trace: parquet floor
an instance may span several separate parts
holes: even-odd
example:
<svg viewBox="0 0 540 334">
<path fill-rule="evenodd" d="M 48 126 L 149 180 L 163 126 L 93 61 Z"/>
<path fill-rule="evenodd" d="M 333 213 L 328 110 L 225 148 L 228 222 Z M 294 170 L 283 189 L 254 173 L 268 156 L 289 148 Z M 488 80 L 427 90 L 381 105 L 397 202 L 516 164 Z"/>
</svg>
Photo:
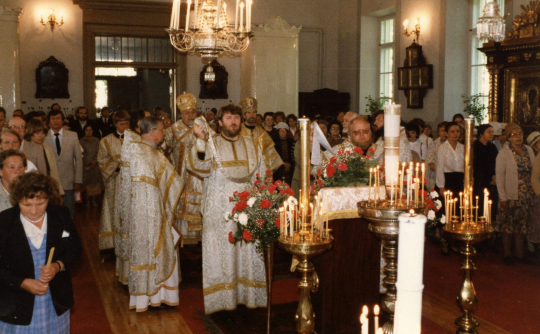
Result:
<svg viewBox="0 0 540 334">
<path fill-rule="evenodd" d="M 144 312 L 138 313 L 128 310 L 129 295 L 117 280 L 115 274 L 115 263 L 111 257 L 102 258 L 97 249 L 97 242 L 99 223 L 99 209 L 86 210 L 83 206 L 79 206 L 76 215 L 77 224 L 81 237 L 84 250 L 88 256 L 91 269 L 99 290 L 99 296 L 94 297 L 101 299 L 104 308 L 113 333 L 118 334 L 132 333 L 137 334 L 169 333 L 180 334 L 193 334 L 181 315 L 176 309 Z M 444 331 L 435 334 L 455 333 L 456 329 L 453 321 L 461 314 L 455 304 L 424 292 L 423 305 L 423 317 L 443 328 Z M 481 324 L 480 333 L 496 333 L 505 334 L 509 332 L 484 319 L 477 317 Z"/>
</svg>

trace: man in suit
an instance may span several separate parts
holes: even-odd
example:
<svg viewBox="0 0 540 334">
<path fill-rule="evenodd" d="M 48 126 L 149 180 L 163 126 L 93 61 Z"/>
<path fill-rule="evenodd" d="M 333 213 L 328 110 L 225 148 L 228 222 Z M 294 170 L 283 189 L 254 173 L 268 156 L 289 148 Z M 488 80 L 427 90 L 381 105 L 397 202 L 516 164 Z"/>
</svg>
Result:
<svg viewBox="0 0 540 334">
<path fill-rule="evenodd" d="M 64 198 L 64 205 L 70 209 L 72 218 L 74 214 L 74 192 L 82 190 L 82 151 L 76 133 L 68 130 L 63 129 L 64 116 L 61 110 L 52 110 L 48 113 L 47 118 L 50 129 L 45 139 L 44 144 L 52 148 L 55 153 L 58 169 L 61 176 L 61 183 L 65 193 Z"/>
<path fill-rule="evenodd" d="M 79 139 L 84 138 L 84 133 L 83 129 L 88 123 L 92 127 L 93 131 L 93 136 L 101 140 L 101 135 L 98 127 L 96 123 L 92 120 L 88 119 L 88 111 L 84 106 L 80 106 L 76 108 L 75 114 L 75 118 L 71 120 L 69 125 L 71 130 L 77 133 Z"/>
<path fill-rule="evenodd" d="M 109 107 L 103 107 L 101 110 L 101 117 L 96 120 L 97 125 L 101 133 L 102 138 L 103 138 L 110 134 L 114 132 L 115 128 Z"/>
</svg>

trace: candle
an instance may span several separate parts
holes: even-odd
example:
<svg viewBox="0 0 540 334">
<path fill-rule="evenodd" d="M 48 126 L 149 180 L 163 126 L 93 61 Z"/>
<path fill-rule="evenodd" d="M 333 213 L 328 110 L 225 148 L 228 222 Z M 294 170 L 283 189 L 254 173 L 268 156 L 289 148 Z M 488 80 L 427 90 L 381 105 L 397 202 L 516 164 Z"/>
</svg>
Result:
<svg viewBox="0 0 540 334">
<path fill-rule="evenodd" d="M 178 0 L 174 0 L 173 2 L 171 18 L 170 23 L 170 29 L 172 29 L 174 28 L 176 13 L 176 11 Z"/>
<path fill-rule="evenodd" d="M 384 334 L 383 331 L 383 329 L 379 327 L 379 328 L 376 329 L 376 334 Z"/>
<path fill-rule="evenodd" d="M 236 0 L 236 4 L 235 19 L 235 31 L 238 31 L 238 23 L 239 7 L 239 0 Z"/>
<path fill-rule="evenodd" d="M 425 173 L 425 163 L 422 163 L 421 168 L 421 173 L 422 171 L 421 178 L 421 186 L 422 200 L 422 204 L 424 204 L 425 193 L 424 192 Z"/>
<path fill-rule="evenodd" d="M 375 172 L 375 199 L 377 202 L 380 198 L 379 197 L 379 171 L 380 166 L 377 166 Z"/>
<path fill-rule="evenodd" d="M 187 5 L 186 21 L 185 24 L 185 30 L 187 33 L 189 26 L 190 9 L 191 7 L 191 0 L 188 0 Z"/>
<path fill-rule="evenodd" d="M 240 31 L 243 31 L 243 22 L 244 8 L 244 4 L 242 1 L 240 4 Z"/>
<path fill-rule="evenodd" d="M 362 311 L 363 316 L 364 314 L 364 322 L 362 326 L 362 331 L 364 331 L 364 327 L 367 334 L 368 332 L 369 334 L 369 319 L 368 314 L 369 316 L 369 311 L 366 305 L 364 305 Z"/>
<path fill-rule="evenodd" d="M 379 305 L 376 304 L 374 307 L 374 328 L 378 330 L 379 328 L 379 316 L 380 310 Z"/>
<path fill-rule="evenodd" d="M 247 19 L 246 30 L 249 32 L 251 29 L 251 14 L 252 0 L 247 0 L 247 13 L 246 11 Z"/>
<path fill-rule="evenodd" d="M 424 263 L 424 242 L 426 217 L 423 215 L 414 215 L 414 211 L 411 210 L 411 214 L 407 213 L 402 214 L 398 217 L 399 223 L 399 238 L 398 243 L 400 247 L 398 255 L 397 289 L 397 297 L 395 307 L 394 333 L 399 334 L 421 334 L 422 300 L 423 284 L 422 280 Z"/>
<path fill-rule="evenodd" d="M 198 0 L 195 0 L 194 3 L 194 24 L 193 28 L 198 28 Z"/>
<path fill-rule="evenodd" d="M 459 215 L 460 221 L 462 220 L 463 198 L 463 194 L 461 191 L 459 194 L 459 199 L 460 197 L 459 201 L 460 205 L 459 210 Z"/>
<path fill-rule="evenodd" d="M 369 179 L 368 196 L 368 203 L 372 202 L 371 201 L 371 186 L 372 172 L 372 168 L 369 168 Z"/>
<path fill-rule="evenodd" d="M 412 174 L 412 168 L 409 168 L 407 171 L 407 208 L 410 204 L 410 191 L 411 187 L 410 186 L 412 181 L 412 177 L 411 172 Z"/>
<path fill-rule="evenodd" d="M 315 222 L 313 218 L 314 218 L 313 204 L 311 203 L 310 202 L 309 207 L 311 214 L 311 219 L 312 217 L 311 222 L 311 235 L 313 238 L 313 234 L 314 222 Z"/>
<path fill-rule="evenodd" d="M 408 20 L 407 18 L 403 23 L 404 30 L 407 30 Z"/>
<path fill-rule="evenodd" d="M 328 196 L 325 196 L 325 204 L 326 218 L 326 222 L 325 229 L 328 229 L 329 213 L 328 200 Z"/>
<path fill-rule="evenodd" d="M 366 320 L 366 318 L 363 312 L 360 316 L 361 332 L 361 334 L 369 334 L 368 331 L 367 329 L 366 331 L 366 328 L 364 324 Z"/>
<path fill-rule="evenodd" d="M 405 168 L 406 164 L 404 161 L 402 164 L 402 168 L 400 176 L 400 195 L 399 193 L 400 198 L 400 200 L 403 194 L 403 181 L 405 172 Z"/>
<path fill-rule="evenodd" d="M 222 8 L 221 7 L 221 0 L 217 0 L 217 5 L 216 22 L 216 27 L 219 28 L 220 26 L 220 13 Z"/>
</svg>

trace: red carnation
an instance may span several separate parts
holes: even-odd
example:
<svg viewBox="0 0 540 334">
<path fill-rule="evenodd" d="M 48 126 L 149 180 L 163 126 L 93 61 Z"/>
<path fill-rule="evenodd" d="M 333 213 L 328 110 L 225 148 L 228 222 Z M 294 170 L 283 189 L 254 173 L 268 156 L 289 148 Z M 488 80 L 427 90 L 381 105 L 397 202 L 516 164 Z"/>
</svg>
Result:
<svg viewBox="0 0 540 334">
<path fill-rule="evenodd" d="M 290 195 L 290 196 L 294 196 L 295 194 L 293 189 L 290 188 L 286 190 L 286 193 Z"/>
<path fill-rule="evenodd" d="M 368 152 L 375 153 L 375 151 L 373 147 L 371 147 L 367 150 L 370 151 Z"/>
<path fill-rule="evenodd" d="M 270 208 L 272 204 L 270 200 L 266 199 L 262 199 L 264 200 L 261 200 L 260 207 L 264 209 L 266 209 Z"/>
<path fill-rule="evenodd" d="M 360 147 L 355 147 L 354 150 L 354 152 L 358 153 L 363 155 L 364 152 L 363 151 Z"/>
<path fill-rule="evenodd" d="M 318 178 L 317 181 L 316 181 L 319 186 L 323 185 L 322 184 L 322 179 Z"/>
<path fill-rule="evenodd" d="M 342 171 L 346 171 L 347 169 L 347 164 L 343 163 L 341 163 L 338 165 L 338 169 Z"/>
<path fill-rule="evenodd" d="M 286 194 L 287 193 L 286 190 L 281 189 L 279 192 L 281 193 L 279 194 Z"/>
<path fill-rule="evenodd" d="M 251 238 L 252 240 L 252 235 L 249 230 L 245 229 L 243 232 L 243 238 L 246 242 L 250 242 Z"/>
<path fill-rule="evenodd" d="M 267 175 L 271 175 L 272 174 L 270 170 L 266 170 L 266 173 Z"/>
<path fill-rule="evenodd" d="M 333 177 L 336 170 L 334 166 L 328 165 L 326 169 L 326 173 L 328 177 Z"/>
<path fill-rule="evenodd" d="M 231 202 L 232 201 L 232 197 L 229 197 L 229 201 Z"/>
<path fill-rule="evenodd" d="M 336 162 L 337 158 L 335 157 L 331 157 L 329 161 L 330 164 L 332 164 Z"/>
<path fill-rule="evenodd" d="M 250 194 L 248 191 L 242 191 L 239 195 L 240 200 L 242 200 L 243 201 L 248 199 Z"/>
<path fill-rule="evenodd" d="M 276 185 L 274 184 L 270 184 L 268 187 L 268 192 L 269 190 L 270 194 L 273 194 L 276 188 Z"/>
<path fill-rule="evenodd" d="M 254 183 L 254 185 L 257 185 L 261 183 L 261 181 L 260 180 L 256 180 Z"/>
<path fill-rule="evenodd" d="M 424 190 L 423 192 L 424 198 L 427 198 L 428 196 L 428 192 Z"/>
<path fill-rule="evenodd" d="M 321 176 L 322 172 L 323 171 L 319 168 L 317 171 L 317 176 Z"/>
<path fill-rule="evenodd" d="M 247 206 L 248 205 L 246 201 L 241 201 L 236 203 L 234 208 L 233 211 L 233 216 L 235 211 L 243 211 Z"/>
<path fill-rule="evenodd" d="M 278 187 L 280 187 L 282 185 L 282 181 L 280 180 L 276 180 L 274 184 Z"/>
<path fill-rule="evenodd" d="M 229 242 L 231 243 L 235 243 L 236 240 L 235 239 L 233 236 L 233 232 L 231 230 L 228 235 Z"/>
<path fill-rule="evenodd" d="M 280 228 L 280 222 L 281 224 L 279 216 L 275 221 L 275 225 L 279 228 Z"/>
<path fill-rule="evenodd" d="M 266 185 L 262 185 L 258 188 L 261 190 L 263 190 L 267 188 L 267 186 Z"/>
<path fill-rule="evenodd" d="M 264 222 L 264 220 L 262 219 L 258 219 L 257 222 L 257 224 L 259 228 L 263 228 Z"/>
<path fill-rule="evenodd" d="M 342 150 L 338 150 L 337 153 L 337 155 L 339 155 L 343 154 L 344 151 Z"/>
<path fill-rule="evenodd" d="M 260 174 L 258 173 L 256 173 L 256 177 L 259 178 L 260 176 Z"/>
</svg>

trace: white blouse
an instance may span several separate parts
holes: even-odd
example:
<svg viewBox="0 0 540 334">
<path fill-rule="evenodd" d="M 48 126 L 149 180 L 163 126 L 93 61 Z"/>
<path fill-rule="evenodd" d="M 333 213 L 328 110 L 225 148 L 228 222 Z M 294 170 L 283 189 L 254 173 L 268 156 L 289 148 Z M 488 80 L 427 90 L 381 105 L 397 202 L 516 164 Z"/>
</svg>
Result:
<svg viewBox="0 0 540 334">
<path fill-rule="evenodd" d="M 440 188 L 445 187 L 445 178 L 444 173 L 459 172 L 464 172 L 464 145 L 458 142 L 455 151 L 452 147 L 448 141 L 443 142 L 437 150 L 437 156 L 435 165 L 436 171 L 436 185 Z"/>
<path fill-rule="evenodd" d="M 20 213 L 20 218 L 24 228 L 26 236 L 30 239 L 31 243 L 38 249 L 40 248 L 43 241 L 44 237 L 47 232 L 47 213 L 45 215 L 41 229 L 40 229 L 34 224 L 29 221 Z"/>
</svg>

